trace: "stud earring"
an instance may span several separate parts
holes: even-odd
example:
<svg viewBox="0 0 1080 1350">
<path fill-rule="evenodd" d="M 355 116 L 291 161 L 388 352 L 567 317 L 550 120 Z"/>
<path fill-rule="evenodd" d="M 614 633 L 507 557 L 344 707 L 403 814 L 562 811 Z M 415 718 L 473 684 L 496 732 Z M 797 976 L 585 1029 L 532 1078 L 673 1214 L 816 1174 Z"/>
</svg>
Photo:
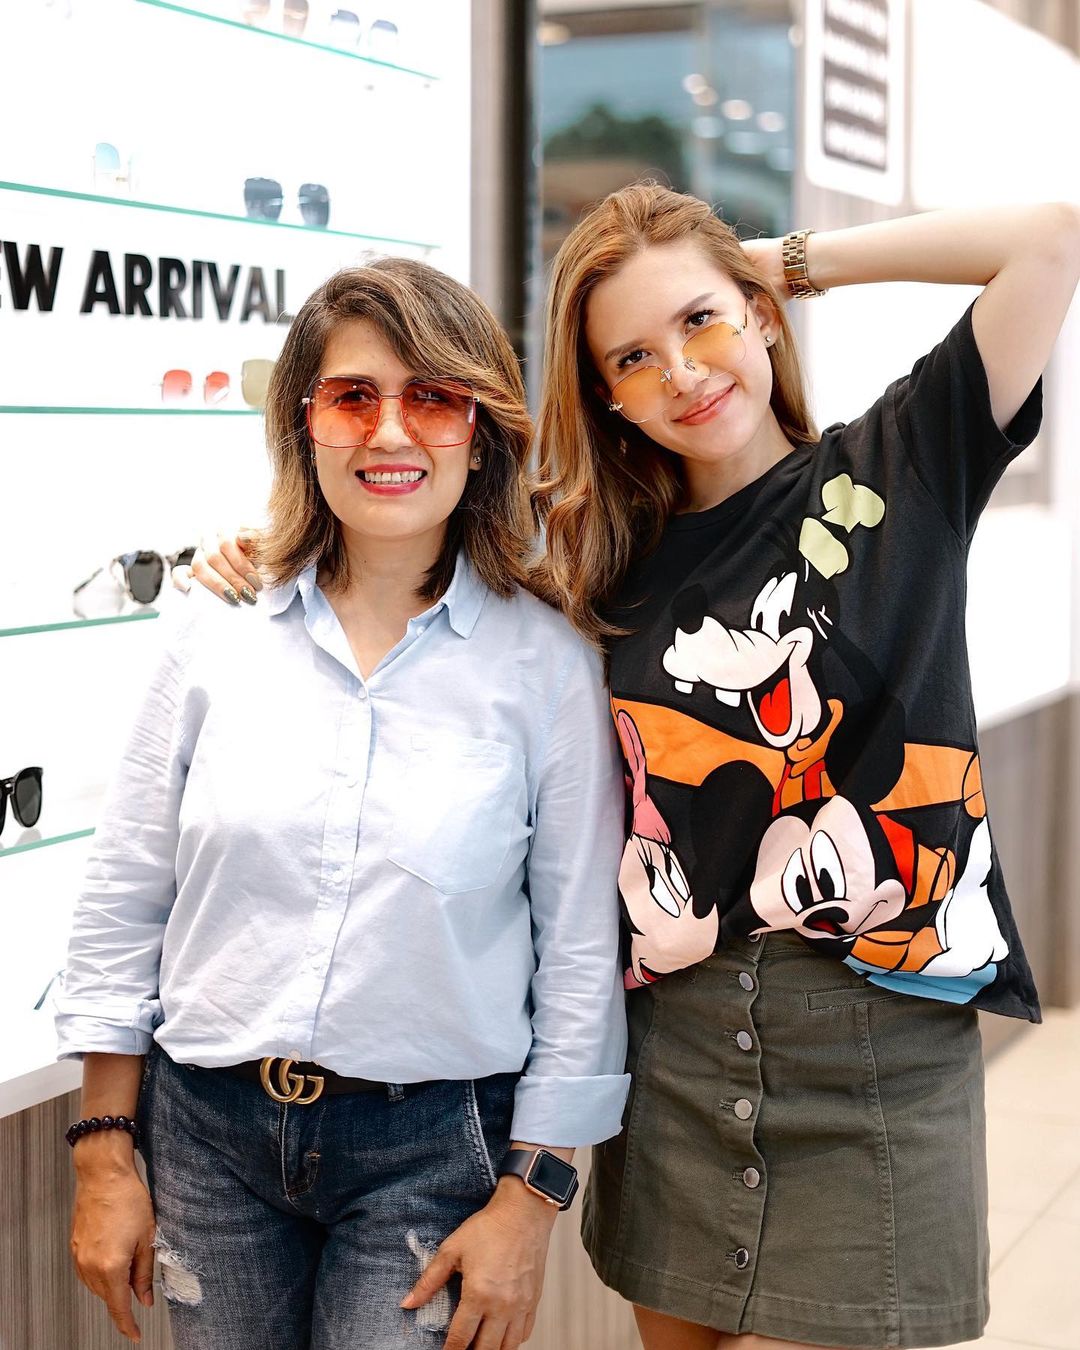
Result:
<svg viewBox="0 0 1080 1350">
<path fill-rule="evenodd" d="M 482 462 L 482 459 L 480 455 L 473 455 L 471 461 L 473 465 L 479 467 Z"/>
</svg>

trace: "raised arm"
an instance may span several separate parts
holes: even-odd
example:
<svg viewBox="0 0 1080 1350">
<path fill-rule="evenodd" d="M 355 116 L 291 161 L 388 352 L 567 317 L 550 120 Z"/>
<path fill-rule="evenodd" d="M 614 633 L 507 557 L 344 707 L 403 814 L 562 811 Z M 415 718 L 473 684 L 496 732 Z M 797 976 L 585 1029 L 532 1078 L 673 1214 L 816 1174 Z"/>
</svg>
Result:
<svg viewBox="0 0 1080 1350">
<path fill-rule="evenodd" d="M 1012 421 L 1045 368 L 1080 277 L 1080 207 L 1065 202 L 991 209 L 937 211 L 868 225 L 811 234 L 806 243 L 807 270 L 813 285 L 820 289 L 871 282 L 907 281 L 983 286 L 972 315 L 973 332 L 987 375 L 994 419 L 1001 431 Z"/>
</svg>

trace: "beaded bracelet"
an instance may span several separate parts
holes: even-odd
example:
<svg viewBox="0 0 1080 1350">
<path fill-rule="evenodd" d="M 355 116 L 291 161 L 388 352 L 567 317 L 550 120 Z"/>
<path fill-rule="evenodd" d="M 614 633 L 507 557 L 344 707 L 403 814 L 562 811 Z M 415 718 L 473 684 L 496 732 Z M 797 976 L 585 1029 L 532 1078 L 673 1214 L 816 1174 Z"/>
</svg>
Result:
<svg viewBox="0 0 1080 1350">
<path fill-rule="evenodd" d="M 137 1141 L 135 1121 L 123 1115 L 114 1117 L 107 1115 L 101 1118 L 95 1117 L 78 1121 L 70 1126 L 64 1136 L 70 1146 L 74 1147 L 78 1140 L 87 1134 L 107 1130 L 119 1129 L 128 1132 L 131 1136 L 137 1148 Z"/>
</svg>

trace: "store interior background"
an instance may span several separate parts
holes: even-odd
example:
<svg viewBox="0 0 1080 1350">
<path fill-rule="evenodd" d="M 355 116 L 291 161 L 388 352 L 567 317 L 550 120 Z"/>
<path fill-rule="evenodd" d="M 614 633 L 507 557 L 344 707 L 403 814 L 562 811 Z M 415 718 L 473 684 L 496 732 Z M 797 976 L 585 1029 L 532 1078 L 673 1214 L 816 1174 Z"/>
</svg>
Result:
<svg viewBox="0 0 1080 1350">
<path fill-rule="evenodd" d="M 382 250 L 424 256 L 477 287 L 510 330 L 536 393 L 545 271 L 557 246 L 591 200 L 646 175 L 704 196 L 747 235 L 848 225 L 938 207 L 1080 197 L 1080 0 L 871 0 L 899 26 L 890 95 L 892 183 L 872 196 L 840 189 L 808 150 L 808 38 L 828 8 L 826 0 L 693 0 L 692 4 L 564 0 L 397 0 L 351 5 L 365 26 L 386 15 L 399 21 L 398 47 L 346 52 L 316 0 L 303 41 L 283 37 L 284 0 L 271 0 L 268 35 L 237 19 L 241 0 L 18 0 L 1 18 L 0 242 L 65 249 L 53 312 L 17 309 L 8 254 L 0 254 L 0 777 L 31 763 L 45 766 L 45 812 L 34 831 L 8 819 L 0 845 L 4 1047 L 0 1054 L 0 1350 L 95 1350 L 122 1342 L 69 1266 L 70 1160 L 61 1132 L 77 1114 L 77 1066 L 55 1064 L 46 985 L 62 964 L 68 921 L 102 791 L 159 639 L 147 611 L 98 593 L 91 623 L 72 613 L 71 588 L 112 556 L 139 547 L 170 553 L 217 529 L 259 519 L 267 478 L 258 412 L 243 400 L 242 364 L 276 356 L 285 327 L 258 316 L 192 324 L 78 311 L 91 252 L 242 263 L 241 294 L 252 268 L 286 272 L 292 309 L 329 269 Z M 1080 455 L 1080 306 L 1075 303 L 1047 377 L 1044 433 L 1001 481 L 972 549 L 969 631 L 988 798 L 1018 920 L 1050 1017 L 1042 1030 L 998 1020 L 985 1026 L 1001 1175 L 1031 1177 L 1029 1190 L 997 1194 L 995 1308 L 1025 1298 L 1023 1254 L 1042 1240 L 1062 1247 L 1046 1294 L 1055 1312 L 1035 1333 L 1013 1312 L 990 1328 L 993 1350 L 1080 1350 L 1080 1295 L 1065 1268 L 1080 1247 L 1080 880 L 1074 844 L 1080 822 Z M 854 417 L 946 331 L 973 296 L 960 288 L 855 288 L 792 308 L 812 380 L 819 425 Z M 637 1343 L 628 1311 L 591 1276 L 571 1219 L 560 1222 L 534 1345 L 539 1350 L 631 1350 Z M 285 202 L 278 223 L 245 219 L 241 185 L 254 174 L 282 182 Z M 300 228 L 297 187 L 313 180 L 330 189 L 329 229 Z M 191 369 L 195 403 L 165 409 L 159 393 L 164 370 Z M 216 368 L 231 375 L 225 403 L 202 405 L 202 378 Z M 147 1350 L 170 1345 L 161 1302 L 143 1321 Z M 1032 1205 L 1058 1203 L 1058 1191 L 1074 1198 L 1047 1238 Z M 115 143 L 122 168 L 105 184 L 94 143 Z M 49 52 L 48 80 L 24 53 Z M 1017 1092 L 995 1084 L 1017 1065 Z M 166 582 L 156 609 L 177 602 Z"/>
</svg>

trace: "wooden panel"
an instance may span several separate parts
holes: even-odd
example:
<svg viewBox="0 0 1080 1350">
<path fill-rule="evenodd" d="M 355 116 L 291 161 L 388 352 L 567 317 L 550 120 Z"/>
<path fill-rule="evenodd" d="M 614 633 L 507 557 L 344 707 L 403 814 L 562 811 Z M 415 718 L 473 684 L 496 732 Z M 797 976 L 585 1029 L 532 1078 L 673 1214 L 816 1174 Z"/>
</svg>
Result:
<svg viewBox="0 0 1080 1350">
<path fill-rule="evenodd" d="M 115 1350 L 129 1344 L 114 1327 L 104 1307 L 77 1279 L 68 1250 L 73 1194 L 73 1175 L 70 1151 L 62 1133 L 79 1113 L 79 1093 L 72 1093 L 0 1121 L 0 1344 L 7 1350 Z M 157 1292 L 154 1310 L 138 1309 L 137 1318 L 143 1330 L 142 1350 L 172 1350 L 164 1301 Z"/>
</svg>

